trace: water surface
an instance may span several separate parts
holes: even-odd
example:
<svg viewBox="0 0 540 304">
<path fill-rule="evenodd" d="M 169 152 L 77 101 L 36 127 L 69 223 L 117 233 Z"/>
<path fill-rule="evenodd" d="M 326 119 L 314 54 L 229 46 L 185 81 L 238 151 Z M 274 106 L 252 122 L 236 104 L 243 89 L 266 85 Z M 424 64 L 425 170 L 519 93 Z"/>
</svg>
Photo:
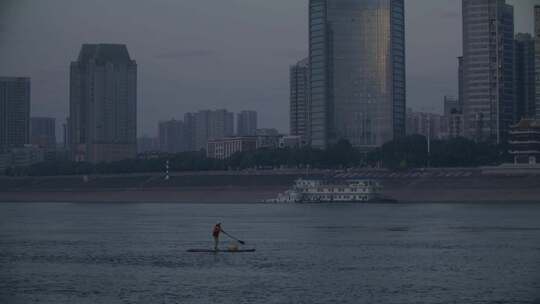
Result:
<svg viewBox="0 0 540 304">
<path fill-rule="evenodd" d="M 372 303 L 533 303 L 540 298 L 540 204 L 471 204 L 305 205 L 221 204 L 43 204 L 0 204 L 0 303 Z M 211 248 L 211 228 L 216 221 L 222 221 L 224 229 L 246 241 L 246 246 L 258 249 L 255 254 L 194 254 L 185 252 L 190 248 Z M 222 247 L 230 243 L 223 239 Z"/>
</svg>

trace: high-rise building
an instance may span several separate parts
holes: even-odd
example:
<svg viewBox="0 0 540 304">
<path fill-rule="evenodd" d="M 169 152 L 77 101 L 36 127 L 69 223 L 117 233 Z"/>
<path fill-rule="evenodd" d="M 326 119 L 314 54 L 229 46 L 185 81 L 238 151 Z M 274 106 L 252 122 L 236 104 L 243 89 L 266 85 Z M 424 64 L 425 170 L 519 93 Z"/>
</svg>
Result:
<svg viewBox="0 0 540 304">
<path fill-rule="evenodd" d="M 31 136 L 31 144 L 35 145 L 48 150 L 56 148 L 56 122 L 55 118 L 45 117 L 32 117 L 30 125 L 31 127 L 30 138 Z"/>
<path fill-rule="evenodd" d="M 405 135 L 405 125 L 406 113 L 404 0 L 309 0 L 309 43 L 310 99 L 311 107 L 310 122 L 311 144 L 315 147 L 324 148 L 343 138 L 350 141 L 354 146 L 368 148 L 379 146 L 398 137 Z"/>
<path fill-rule="evenodd" d="M 150 137 L 145 135 L 146 136 L 139 137 L 137 140 L 137 152 L 140 153 L 152 153 L 156 152 L 160 150 L 159 143 L 159 139 L 154 137 Z"/>
<path fill-rule="evenodd" d="M 186 151 L 194 151 L 198 150 L 196 147 L 196 115 L 193 113 L 185 113 L 184 116 L 184 124 L 186 140 Z"/>
<path fill-rule="evenodd" d="M 183 121 L 179 121 L 174 119 L 167 121 L 163 121 L 159 123 L 159 147 L 161 152 L 173 153 L 177 153 L 187 151 L 186 133 L 185 127 Z"/>
<path fill-rule="evenodd" d="M 309 125 L 309 89 L 310 85 L 309 80 L 309 57 L 298 62 L 290 67 L 290 134 L 300 136 L 307 138 Z"/>
<path fill-rule="evenodd" d="M 230 137 L 234 136 L 234 113 L 228 111 L 224 109 L 220 109 L 222 110 L 217 110 L 211 111 L 209 125 L 208 139 L 221 139 L 226 137 Z"/>
<path fill-rule="evenodd" d="M 534 38 L 529 34 L 518 33 L 515 38 L 514 54 L 515 74 L 515 99 L 514 116 L 513 121 L 517 122 L 523 118 L 534 118 L 535 114 L 535 78 L 534 55 Z"/>
<path fill-rule="evenodd" d="M 429 138 L 434 139 L 439 139 L 447 136 L 447 127 L 446 122 L 443 116 L 438 114 L 433 113 L 421 112 L 416 112 L 411 109 L 408 109 L 407 114 L 407 118 L 406 122 L 407 128 L 407 135 L 422 135 Z"/>
<path fill-rule="evenodd" d="M 536 119 L 540 121 L 540 5 L 536 5 L 534 8 L 535 30 L 535 75 L 536 83 L 535 87 L 536 103 Z"/>
<path fill-rule="evenodd" d="M 461 57 L 458 57 L 458 99 L 459 107 L 463 109 L 464 94 L 463 90 L 464 80 L 463 60 L 463 56 L 459 56 Z"/>
<path fill-rule="evenodd" d="M 77 60 L 71 63 L 70 84 L 70 110 L 69 141 L 71 146 L 72 158 L 77 161 L 102 162 L 115 161 L 135 157 L 137 150 L 137 63 L 131 59 L 126 46 L 118 44 L 83 44 Z"/>
<path fill-rule="evenodd" d="M 258 124 L 258 119 L 256 111 L 242 111 L 237 114 L 237 136 L 255 136 Z"/>
<path fill-rule="evenodd" d="M 201 150 L 206 149 L 210 131 L 209 132 L 210 127 L 211 111 L 209 110 L 202 110 L 194 113 L 194 122 L 195 128 L 194 132 L 195 138 L 195 150 Z"/>
<path fill-rule="evenodd" d="M 65 123 L 64 122 L 62 126 L 63 128 L 63 148 L 67 151 L 69 148 L 69 117 L 67 117 Z"/>
<path fill-rule="evenodd" d="M 30 79 L 23 77 L 0 77 L 0 153 L 7 152 L 13 148 L 19 148 L 29 143 L 30 139 Z"/>
<path fill-rule="evenodd" d="M 208 139 L 221 139 L 227 137 L 232 137 L 234 134 L 234 114 L 226 110 L 222 109 L 223 110 L 204 110 L 193 113 L 189 113 L 185 115 L 186 121 L 189 125 L 188 137 L 194 138 L 194 150 L 201 150 L 207 148 Z M 189 123 L 187 119 L 187 118 L 189 118 Z M 194 127 L 194 129 L 190 128 Z"/>
<path fill-rule="evenodd" d="M 509 126 L 513 123 L 514 103 L 514 53 L 514 15 L 513 6 L 505 4 L 505 0 L 462 0 L 463 20 L 463 103 L 464 109 L 465 129 L 468 137 L 478 141 L 504 142 L 507 136 Z"/>
</svg>

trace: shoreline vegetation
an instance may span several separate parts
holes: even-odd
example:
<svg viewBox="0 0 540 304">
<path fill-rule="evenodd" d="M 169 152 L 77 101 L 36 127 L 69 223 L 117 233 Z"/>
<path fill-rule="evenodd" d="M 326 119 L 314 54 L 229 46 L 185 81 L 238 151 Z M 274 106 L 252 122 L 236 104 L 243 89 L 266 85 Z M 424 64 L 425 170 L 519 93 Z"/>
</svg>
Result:
<svg viewBox="0 0 540 304">
<path fill-rule="evenodd" d="M 287 190 L 297 178 L 358 178 L 379 180 L 383 187 L 383 195 L 404 202 L 430 203 L 445 202 L 492 202 L 496 203 L 515 202 L 540 202 L 540 167 L 527 167 L 504 166 L 500 167 L 419 169 L 401 170 L 375 169 L 340 170 L 328 170 L 316 169 L 308 171 L 301 169 L 273 170 L 213 171 L 172 173 L 167 181 L 162 173 L 101 175 L 85 175 L 38 177 L 0 177 L 0 202 L 84 202 L 189 203 L 254 203 L 277 196 L 278 193 Z"/>
<path fill-rule="evenodd" d="M 253 203 L 274 198 L 280 193 L 290 188 L 297 178 L 325 178 L 370 179 L 379 181 L 383 187 L 382 195 L 400 202 L 540 202 L 540 167 L 518 166 L 499 166 L 509 160 L 507 147 L 474 142 L 463 138 L 430 141 L 430 153 L 428 153 L 426 137 L 413 135 L 390 142 L 375 150 L 363 151 L 353 147 L 346 141 L 340 141 L 324 151 L 307 147 L 295 149 L 263 149 L 238 153 L 225 160 L 207 158 L 204 151 L 173 154 L 143 155 L 137 159 L 110 163 L 95 164 L 67 162 L 46 162 L 23 168 L 9 168 L 0 179 L 0 202 L 128 202 Z M 170 165 L 170 179 L 165 179 L 165 162 Z"/>
<path fill-rule="evenodd" d="M 464 138 L 457 138 L 445 140 L 430 140 L 429 151 L 427 139 L 420 135 L 412 135 L 389 142 L 377 149 L 365 150 L 353 147 L 348 141 L 342 140 L 324 150 L 309 147 L 291 148 L 263 148 L 253 151 L 239 152 L 224 160 L 208 158 L 205 151 L 183 152 L 174 154 L 160 153 L 144 153 L 134 159 L 105 163 L 74 162 L 63 160 L 41 162 L 27 167 L 7 167 L 2 173 L 7 176 L 49 176 L 154 173 L 164 171 L 167 162 L 171 172 L 226 171 L 239 171 L 257 169 L 294 168 L 330 169 L 357 168 L 386 168 L 392 170 L 405 170 L 428 167 L 441 168 L 456 168 L 463 167 L 472 168 L 482 166 L 495 166 L 511 161 L 512 157 L 508 153 L 508 146 L 474 142 Z"/>
</svg>

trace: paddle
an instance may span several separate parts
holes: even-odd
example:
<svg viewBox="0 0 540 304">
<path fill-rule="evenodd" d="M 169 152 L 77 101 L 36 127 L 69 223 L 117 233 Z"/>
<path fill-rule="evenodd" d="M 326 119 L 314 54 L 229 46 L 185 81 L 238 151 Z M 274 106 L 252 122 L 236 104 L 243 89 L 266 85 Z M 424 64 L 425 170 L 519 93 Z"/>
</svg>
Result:
<svg viewBox="0 0 540 304">
<path fill-rule="evenodd" d="M 245 245 L 245 242 L 233 236 L 222 230 L 220 231 L 223 233 L 234 240 L 235 240 L 240 243 L 240 244 Z"/>
</svg>

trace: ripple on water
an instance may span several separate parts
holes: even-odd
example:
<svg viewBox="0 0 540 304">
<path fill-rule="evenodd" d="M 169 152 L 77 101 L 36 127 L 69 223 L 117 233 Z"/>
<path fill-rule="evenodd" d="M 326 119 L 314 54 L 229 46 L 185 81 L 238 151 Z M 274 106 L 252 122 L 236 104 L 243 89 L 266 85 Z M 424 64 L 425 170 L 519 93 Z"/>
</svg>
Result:
<svg viewBox="0 0 540 304">
<path fill-rule="evenodd" d="M 369 205 L 329 209 L 322 206 L 309 206 L 309 210 L 298 206 L 268 205 L 163 205 L 127 204 L 74 205 L 36 204 L 29 208 L 19 208 L 14 204 L 6 211 L 0 204 L 0 303 L 247 303 L 540 303 L 539 227 L 540 205 L 482 206 L 453 205 L 442 209 L 440 205 L 405 205 L 392 209 Z M 217 217 L 225 221 L 229 230 L 258 249 L 254 254 L 191 254 L 184 252 L 189 248 L 206 248 L 211 246 L 208 234 Z"/>
</svg>

